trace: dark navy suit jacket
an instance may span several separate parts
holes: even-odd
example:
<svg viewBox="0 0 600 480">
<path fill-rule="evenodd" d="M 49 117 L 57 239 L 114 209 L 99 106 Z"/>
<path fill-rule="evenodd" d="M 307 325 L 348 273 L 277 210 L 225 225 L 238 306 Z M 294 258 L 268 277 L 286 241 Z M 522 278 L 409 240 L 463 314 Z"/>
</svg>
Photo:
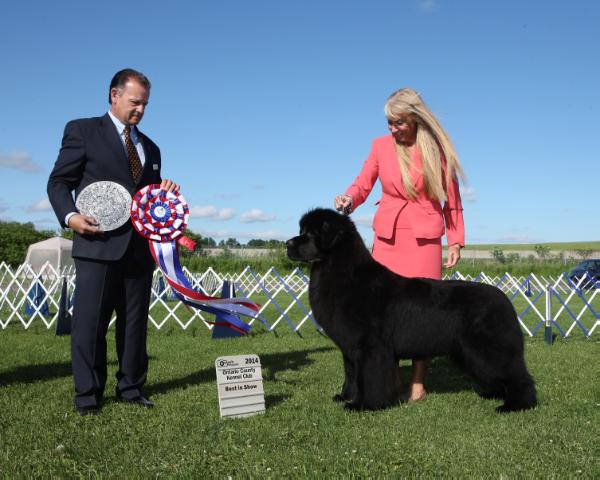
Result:
<svg viewBox="0 0 600 480">
<path fill-rule="evenodd" d="M 99 181 L 110 181 L 118 183 L 127 189 L 132 196 L 141 188 L 149 184 L 161 182 L 161 158 L 160 151 L 156 144 L 138 130 L 138 135 L 144 149 L 145 161 L 139 181 L 134 184 L 125 150 L 116 128 L 109 115 L 105 115 L 101 117 L 73 120 L 66 125 L 59 155 L 48 181 L 47 190 L 49 199 L 61 225 L 65 228 L 64 220 L 68 213 L 77 211 L 72 193 L 74 190 L 76 198 L 80 191 L 90 184 Z M 129 220 L 125 225 L 116 230 L 97 235 L 80 235 L 75 232 L 72 256 L 76 257 L 107 261 L 117 260 L 123 257 L 133 235 L 140 238 L 133 241 L 140 241 L 140 247 L 133 250 L 143 255 L 144 261 L 152 261 L 144 241 L 134 230 Z"/>
</svg>

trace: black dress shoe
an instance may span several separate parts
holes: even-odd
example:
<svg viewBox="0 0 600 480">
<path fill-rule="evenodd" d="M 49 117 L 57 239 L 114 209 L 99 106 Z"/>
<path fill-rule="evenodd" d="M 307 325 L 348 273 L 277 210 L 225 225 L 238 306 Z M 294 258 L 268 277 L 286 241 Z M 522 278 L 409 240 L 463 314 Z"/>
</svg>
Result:
<svg viewBox="0 0 600 480">
<path fill-rule="evenodd" d="M 121 402 L 140 406 L 146 408 L 152 408 L 154 405 L 154 403 L 143 396 L 141 395 L 130 399 L 121 397 L 120 395 L 117 395 L 117 401 Z"/>
<path fill-rule="evenodd" d="M 91 405 L 89 406 L 76 406 L 76 409 L 78 413 L 82 416 L 93 415 L 95 416 L 100 414 L 101 412 L 101 407 L 97 405 Z"/>
</svg>

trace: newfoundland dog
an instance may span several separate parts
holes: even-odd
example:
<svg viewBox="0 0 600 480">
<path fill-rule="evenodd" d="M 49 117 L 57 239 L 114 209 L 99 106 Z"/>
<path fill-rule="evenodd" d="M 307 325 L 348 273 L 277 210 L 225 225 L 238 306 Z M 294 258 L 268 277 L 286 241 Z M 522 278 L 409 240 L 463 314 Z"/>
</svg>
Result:
<svg viewBox="0 0 600 480">
<path fill-rule="evenodd" d="M 401 392 L 399 359 L 428 359 L 439 356 L 448 356 L 483 385 L 482 397 L 502 399 L 505 403 L 497 408 L 498 413 L 529 409 L 536 405 L 536 393 L 533 381 L 525 366 L 523 337 L 514 308 L 503 292 L 493 286 L 465 281 L 440 281 L 422 278 L 407 278 L 397 275 L 373 260 L 351 219 L 329 209 L 315 209 L 302 216 L 299 235 L 287 241 L 287 253 L 290 259 L 311 264 L 309 299 L 316 320 L 343 353 L 345 379 L 341 392 L 333 398 L 345 402 L 346 408 L 375 410 L 398 404 Z"/>
</svg>

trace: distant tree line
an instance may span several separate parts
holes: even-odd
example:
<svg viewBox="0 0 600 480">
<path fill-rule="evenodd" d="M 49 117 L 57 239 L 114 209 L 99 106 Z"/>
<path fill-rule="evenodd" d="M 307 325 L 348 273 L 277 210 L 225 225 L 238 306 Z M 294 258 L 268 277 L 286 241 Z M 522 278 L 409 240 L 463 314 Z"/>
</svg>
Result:
<svg viewBox="0 0 600 480">
<path fill-rule="evenodd" d="M 240 270 L 249 265 L 260 270 L 265 270 L 271 266 L 284 270 L 290 270 L 298 266 L 305 268 L 305 265 L 290 261 L 285 252 L 285 243 L 278 240 L 251 239 L 244 246 L 233 237 L 217 242 L 212 238 L 202 236 L 188 229 L 184 234 L 196 242 L 196 248 L 192 251 L 180 248 L 181 262 L 193 270 L 199 271 L 211 266 L 230 271 Z M 568 270 L 582 259 L 589 258 L 593 252 L 591 249 L 579 249 L 574 251 L 577 258 L 565 258 L 565 252 L 551 253 L 548 245 L 536 245 L 532 247 L 535 254 L 520 256 L 517 252 L 505 253 L 499 246 L 490 251 L 493 258 L 491 262 L 487 260 L 469 261 L 463 260 L 456 269 L 464 273 L 485 271 L 491 273 L 495 271 L 501 272 L 520 273 L 536 271 L 551 274 Z M 69 229 L 56 232 L 49 230 L 36 230 L 33 223 L 24 223 L 0 221 L 0 260 L 14 267 L 24 263 L 29 245 L 55 236 L 61 236 L 72 239 L 73 235 Z M 232 254 L 231 250 L 244 247 L 269 249 L 270 253 L 254 258 L 241 258 Z M 215 257 L 207 257 L 201 253 L 204 248 L 223 247 L 223 252 Z"/>
<path fill-rule="evenodd" d="M 40 231 L 36 230 L 33 223 L 25 223 L 0 221 L 0 260 L 15 267 L 21 264 L 25 261 L 27 250 L 30 244 L 45 240 L 55 236 L 55 232 L 48 230 L 44 230 Z"/>
<path fill-rule="evenodd" d="M 275 249 L 285 246 L 285 242 L 279 240 L 269 239 L 271 240 L 255 239 L 249 240 L 245 245 L 241 243 L 235 238 L 231 237 L 226 239 L 223 239 L 218 242 L 213 238 L 209 237 L 203 237 L 199 234 L 195 233 L 188 229 L 183 233 L 188 237 L 194 240 L 197 245 L 197 250 L 203 248 L 225 248 L 229 249 L 244 248 L 258 248 Z"/>
<path fill-rule="evenodd" d="M 200 255 L 203 248 L 223 248 L 230 249 L 250 247 L 251 248 L 258 248 L 273 249 L 285 247 L 285 242 L 271 239 L 272 240 L 253 239 L 248 241 L 245 245 L 240 243 L 236 238 L 231 237 L 225 240 L 221 239 L 218 243 L 213 237 L 203 237 L 199 234 L 187 229 L 183 234 L 195 242 L 196 247 L 192 253 L 184 248 L 180 249 L 181 256 L 189 256 Z M 69 239 L 73 239 L 73 232 L 70 230 L 63 230 L 59 235 Z"/>
<path fill-rule="evenodd" d="M 506 254 L 501 248 L 497 247 L 489 251 L 495 262 L 502 264 L 512 264 L 522 262 L 560 262 L 564 264 L 568 260 L 572 261 L 577 259 L 584 260 L 593 254 L 593 250 L 589 249 L 575 249 L 576 258 L 565 259 L 565 251 L 560 251 L 556 254 L 552 254 L 549 246 L 540 244 L 537 244 L 532 247 L 536 255 L 530 254 L 525 257 L 521 257 L 520 253 L 514 252 Z"/>
<path fill-rule="evenodd" d="M 72 239 L 74 233 L 70 230 L 63 230 L 56 232 L 49 230 L 37 230 L 32 222 L 25 223 L 0 221 L 0 261 L 4 261 L 12 266 L 16 266 L 24 262 L 28 245 L 56 236 Z M 210 237 L 204 237 L 199 234 L 187 229 L 184 234 L 196 243 L 195 249 L 191 251 L 181 247 L 180 253 L 183 258 L 198 257 L 202 256 L 202 250 L 206 248 L 221 248 L 225 250 L 224 257 L 227 257 L 227 251 L 231 249 L 246 248 L 262 248 L 272 250 L 276 257 L 284 257 L 285 242 L 278 240 L 251 239 L 244 246 L 237 239 L 232 237 L 218 241 Z M 548 245 L 538 244 L 533 246 L 535 255 L 521 256 L 517 252 L 505 253 L 500 247 L 495 247 L 490 251 L 495 263 L 502 265 L 511 264 L 540 262 L 545 263 L 560 262 L 565 264 L 567 260 L 576 260 L 576 258 L 565 259 L 563 251 L 552 254 Z M 588 258 L 594 253 L 591 249 L 578 249 L 573 252 L 581 260 Z"/>
<path fill-rule="evenodd" d="M 284 246 L 285 242 L 279 240 L 269 239 L 271 240 L 255 239 L 249 240 L 245 245 L 240 243 L 236 238 L 231 237 L 225 240 L 221 240 L 218 242 L 214 239 L 210 237 L 203 237 L 200 241 L 200 246 L 204 248 L 243 248 L 247 247 L 252 248 L 264 248 L 269 249 L 280 248 Z M 189 231 L 186 231 L 186 235 L 189 236 Z"/>
<path fill-rule="evenodd" d="M 27 223 L 0 221 L 0 260 L 14 267 L 24 263 L 29 245 L 56 236 L 60 236 L 73 240 L 73 232 L 69 230 L 61 230 L 56 232 L 51 230 L 37 230 L 32 222 Z M 197 244 L 193 252 L 183 248 L 179 249 L 182 257 L 201 256 L 203 248 L 224 248 L 231 249 L 248 247 L 274 249 L 283 247 L 284 242 L 276 240 L 251 239 L 244 246 L 235 238 L 217 241 L 210 237 L 204 237 L 188 229 L 184 233 Z"/>
<path fill-rule="evenodd" d="M 283 241 L 273 239 L 269 240 L 254 239 L 247 242 L 248 247 L 259 248 L 268 248 L 272 249 L 275 248 L 279 248 L 285 246 L 285 242 Z"/>
</svg>

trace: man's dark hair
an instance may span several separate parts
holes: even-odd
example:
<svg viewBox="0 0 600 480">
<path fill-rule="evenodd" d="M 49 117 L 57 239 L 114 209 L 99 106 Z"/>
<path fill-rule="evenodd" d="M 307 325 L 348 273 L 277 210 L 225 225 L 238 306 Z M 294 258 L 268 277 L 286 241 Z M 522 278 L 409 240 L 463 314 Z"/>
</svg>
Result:
<svg viewBox="0 0 600 480">
<path fill-rule="evenodd" d="M 113 88 L 120 90 L 122 90 L 129 79 L 134 79 L 147 89 L 150 90 L 151 86 L 150 80 L 142 73 L 133 69 L 128 68 L 119 71 L 114 75 L 111 81 L 109 89 L 109 93 L 108 98 L 109 104 L 111 104 L 111 97 L 110 93 Z"/>
</svg>

